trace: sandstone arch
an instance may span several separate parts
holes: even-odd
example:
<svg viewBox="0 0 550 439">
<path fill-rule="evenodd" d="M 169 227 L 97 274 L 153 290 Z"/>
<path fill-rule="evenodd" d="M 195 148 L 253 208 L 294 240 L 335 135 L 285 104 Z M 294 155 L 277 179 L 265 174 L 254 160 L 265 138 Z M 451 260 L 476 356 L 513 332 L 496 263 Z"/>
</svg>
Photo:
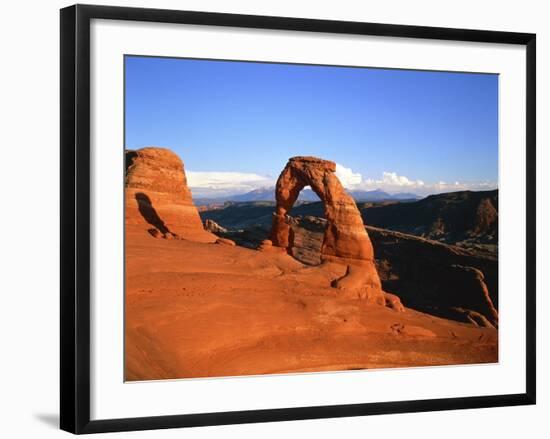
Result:
<svg viewBox="0 0 550 439">
<path fill-rule="evenodd" d="M 274 246 L 289 248 L 291 236 L 291 228 L 287 220 L 287 215 L 296 201 L 301 190 L 308 184 L 323 202 L 327 221 L 321 252 L 321 261 L 326 262 L 333 262 L 349 266 L 346 275 L 332 283 L 334 287 L 351 291 L 360 297 L 383 304 L 385 299 L 380 280 L 374 264 L 374 253 L 372 245 L 363 223 L 360 213 L 352 197 L 346 192 L 335 173 L 337 165 L 333 162 L 314 157 L 297 156 L 290 159 L 278 178 L 276 188 L 276 208 L 272 222 L 271 240 Z"/>
</svg>

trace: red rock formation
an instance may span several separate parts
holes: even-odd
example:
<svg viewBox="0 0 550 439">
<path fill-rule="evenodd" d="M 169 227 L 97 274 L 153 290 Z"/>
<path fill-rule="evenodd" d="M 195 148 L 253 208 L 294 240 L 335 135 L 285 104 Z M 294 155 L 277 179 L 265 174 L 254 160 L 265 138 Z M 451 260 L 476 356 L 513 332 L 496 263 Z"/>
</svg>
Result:
<svg viewBox="0 0 550 439">
<path fill-rule="evenodd" d="M 356 265 L 348 265 L 345 275 L 333 281 L 331 286 L 345 291 L 345 295 L 352 298 L 365 299 L 372 303 L 380 305 L 386 305 L 386 297 L 382 291 L 379 277 L 375 267 L 374 262 L 370 264 Z"/>
<path fill-rule="evenodd" d="M 125 184 L 126 200 L 125 219 L 127 225 L 147 225 L 146 230 L 153 236 L 169 239 L 180 238 L 204 242 L 214 242 L 217 237 L 205 231 L 197 210 L 193 203 L 190 191 L 188 187 L 183 164 L 179 157 L 171 151 L 164 148 L 149 147 L 134 151 L 126 151 L 126 179 Z"/>
<path fill-rule="evenodd" d="M 323 202 L 327 224 L 321 249 L 321 261 L 347 265 L 348 269 L 345 276 L 332 282 L 335 288 L 350 291 L 352 295 L 366 299 L 370 302 L 384 304 L 385 298 L 381 288 L 381 283 L 374 264 L 374 254 L 372 245 L 364 226 L 360 213 L 352 197 L 348 195 L 335 174 L 336 166 L 334 162 L 312 157 L 293 157 L 288 162 L 278 179 L 276 187 L 276 210 L 273 218 L 271 239 L 274 246 L 291 249 L 293 236 L 291 226 L 286 216 L 296 201 L 301 190 L 306 186 L 310 186 Z"/>
<path fill-rule="evenodd" d="M 398 310 L 402 309 L 401 299 L 411 308 L 459 321 L 473 323 L 479 326 L 498 327 L 498 257 L 484 252 L 478 252 L 398 232 L 367 226 L 366 228 L 375 250 L 375 262 L 378 274 L 381 279 L 386 301 L 386 306 Z M 317 265 L 321 262 L 319 255 L 327 220 L 311 216 L 288 218 L 292 228 L 293 246 L 290 250 L 293 257 L 308 265 Z M 345 290 L 352 280 L 343 277 L 340 287 Z M 336 286 L 337 279 L 332 283 Z"/>
</svg>

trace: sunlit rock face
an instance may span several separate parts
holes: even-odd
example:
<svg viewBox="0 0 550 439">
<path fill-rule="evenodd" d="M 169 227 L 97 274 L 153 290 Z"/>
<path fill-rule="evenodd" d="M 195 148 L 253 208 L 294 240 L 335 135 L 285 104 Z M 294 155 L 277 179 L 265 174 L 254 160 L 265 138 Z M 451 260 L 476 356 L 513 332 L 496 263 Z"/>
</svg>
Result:
<svg viewBox="0 0 550 439">
<path fill-rule="evenodd" d="M 359 211 L 353 199 L 345 190 L 335 173 L 337 165 L 333 162 L 314 157 L 299 156 L 290 159 L 278 179 L 276 187 L 276 208 L 273 218 L 271 240 L 274 246 L 292 248 L 293 233 L 287 217 L 301 190 L 306 186 L 310 186 L 323 202 L 327 224 L 321 249 L 321 260 L 350 266 L 360 266 L 360 269 L 350 268 L 345 276 L 334 283 L 334 287 L 345 290 L 376 303 L 384 304 L 385 301 L 379 277 L 374 264 L 374 254 L 372 244 L 366 231 Z"/>
<path fill-rule="evenodd" d="M 204 230 L 202 223 L 197 210 L 193 203 L 191 193 L 188 187 L 183 162 L 175 153 L 165 148 L 147 147 L 134 151 L 126 151 L 125 155 L 126 169 L 125 182 L 126 200 L 125 219 L 127 225 L 146 225 L 150 234 L 155 237 L 160 237 L 168 239 L 180 238 L 208 242 L 215 241 L 216 237 Z"/>
</svg>

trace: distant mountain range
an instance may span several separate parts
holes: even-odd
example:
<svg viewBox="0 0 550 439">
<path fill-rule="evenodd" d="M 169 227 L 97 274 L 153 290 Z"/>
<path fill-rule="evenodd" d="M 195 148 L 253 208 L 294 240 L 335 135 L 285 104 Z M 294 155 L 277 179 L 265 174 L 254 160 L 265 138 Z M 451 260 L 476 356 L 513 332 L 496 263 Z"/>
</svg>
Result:
<svg viewBox="0 0 550 439">
<path fill-rule="evenodd" d="M 243 194 L 232 195 L 216 198 L 198 198 L 194 199 L 195 204 L 200 206 L 204 205 L 227 202 L 225 201 L 236 202 L 269 201 L 275 201 L 275 187 L 269 188 L 259 188 Z M 370 191 L 358 190 L 347 191 L 356 201 L 361 202 L 385 201 L 394 200 L 418 200 L 423 198 L 413 193 L 402 193 L 390 194 L 380 189 Z M 320 200 L 313 190 L 306 188 L 300 192 L 298 199 L 300 201 L 313 202 Z"/>
</svg>

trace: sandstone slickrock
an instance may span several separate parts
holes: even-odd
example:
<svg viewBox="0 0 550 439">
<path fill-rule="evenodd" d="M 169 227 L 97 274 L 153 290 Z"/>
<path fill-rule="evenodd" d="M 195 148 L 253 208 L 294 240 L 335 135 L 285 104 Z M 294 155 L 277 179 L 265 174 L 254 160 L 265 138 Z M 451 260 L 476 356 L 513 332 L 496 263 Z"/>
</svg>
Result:
<svg viewBox="0 0 550 439">
<path fill-rule="evenodd" d="M 432 331 L 428 329 L 411 325 L 395 324 L 391 326 L 393 334 L 397 336 L 402 336 L 416 338 L 433 338 L 437 335 Z"/>
<path fill-rule="evenodd" d="M 217 238 L 215 242 L 216 244 L 220 244 L 225 245 L 234 246 L 236 245 L 235 241 L 225 238 Z"/>
<path fill-rule="evenodd" d="M 276 199 L 276 209 L 273 217 L 271 239 L 274 246 L 288 249 L 293 247 L 293 233 L 287 215 L 298 198 L 300 191 L 306 186 L 310 186 L 323 202 L 327 223 L 321 248 L 321 261 L 326 262 L 334 262 L 348 266 L 347 274 L 333 283 L 333 287 L 355 291 L 358 296 L 371 302 L 384 304 L 385 300 L 379 277 L 374 264 L 374 255 L 373 248 L 354 200 L 345 190 L 335 174 L 336 166 L 334 162 L 314 157 L 298 156 L 290 159 L 278 178 L 275 191 Z"/>
<path fill-rule="evenodd" d="M 150 235 L 156 238 L 162 238 L 163 236 L 163 234 L 156 228 L 150 228 L 149 230 L 148 228 L 148 233 L 152 234 Z"/>
<path fill-rule="evenodd" d="M 384 292 L 385 298 L 385 305 L 390 308 L 394 309 L 395 311 L 402 312 L 406 309 L 405 308 L 402 303 L 400 299 L 397 295 L 386 292 Z"/>
<path fill-rule="evenodd" d="M 385 305 L 386 301 L 384 296 L 381 292 L 381 285 L 374 264 L 370 265 L 348 265 L 345 275 L 331 282 L 333 287 L 345 291 L 347 296 L 363 299 L 381 305 Z"/>
<path fill-rule="evenodd" d="M 410 309 L 397 313 L 383 306 L 366 306 L 364 302 L 348 298 L 364 292 L 349 289 L 363 262 L 349 263 L 349 257 L 333 256 L 346 264 L 325 263 L 321 268 L 303 264 L 294 259 L 296 243 L 311 244 L 306 254 L 313 255 L 314 239 L 299 240 L 300 227 L 292 223 L 294 244 L 293 248 L 273 246 L 268 238 L 269 226 L 263 229 L 248 209 L 244 216 L 250 223 L 233 231 L 234 225 L 219 222 L 229 230 L 220 237 L 234 240 L 238 246 L 211 244 L 218 238 L 205 230 L 199 222 L 184 179 L 183 166 L 169 154 L 164 159 L 151 151 L 140 156 L 135 152 L 129 157 L 127 177 L 127 209 L 125 284 L 125 376 L 127 380 L 169 379 L 401 367 L 498 362 L 498 331 L 492 327 L 481 327 L 442 319 Z M 476 272 L 467 269 L 476 261 L 462 257 L 444 261 L 467 268 L 456 268 L 456 272 L 470 277 L 474 285 L 480 286 L 480 279 Z M 424 271 L 419 270 L 419 276 L 438 269 L 431 262 L 444 258 L 434 249 L 427 247 Z M 456 312 L 467 313 L 469 319 L 481 326 L 486 318 L 476 311 L 456 308 Z M 321 251 L 326 222 L 319 220 L 314 224 L 324 226 L 316 232 L 318 255 Z M 331 289 L 330 282 L 343 275 L 348 269 L 350 276 L 341 281 L 342 290 Z M 419 251 L 405 244 L 404 257 L 417 261 Z M 387 293 L 383 295 L 387 305 L 395 309 L 400 303 L 398 298 Z M 386 265 L 387 270 L 411 266 L 404 261 L 402 266 L 392 259 Z M 490 294 L 493 275 L 481 268 Z M 373 238 L 377 258 L 385 253 L 379 251 Z M 206 237 L 205 242 L 196 242 L 197 236 Z M 399 244 L 392 247 L 398 253 Z M 366 261 L 372 267 L 372 258 Z"/>
<path fill-rule="evenodd" d="M 272 241 L 268 239 L 264 239 L 266 240 L 262 240 L 260 244 L 257 248 L 258 250 L 263 251 L 269 251 L 273 249 Z"/>
<path fill-rule="evenodd" d="M 197 210 L 193 203 L 190 191 L 188 187 L 183 164 L 180 158 L 174 153 L 168 149 L 155 147 L 147 147 L 137 150 L 126 150 L 125 155 L 126 168 L 125 191 L 126 199 L 125 220 L 127 225 L 145 225 L 144 231 L 148 230 L 151 235 L 168 239 L 180 238 L 203 242 L 214 242 L 217 237 L 204 230 Z"/>
</svg>

